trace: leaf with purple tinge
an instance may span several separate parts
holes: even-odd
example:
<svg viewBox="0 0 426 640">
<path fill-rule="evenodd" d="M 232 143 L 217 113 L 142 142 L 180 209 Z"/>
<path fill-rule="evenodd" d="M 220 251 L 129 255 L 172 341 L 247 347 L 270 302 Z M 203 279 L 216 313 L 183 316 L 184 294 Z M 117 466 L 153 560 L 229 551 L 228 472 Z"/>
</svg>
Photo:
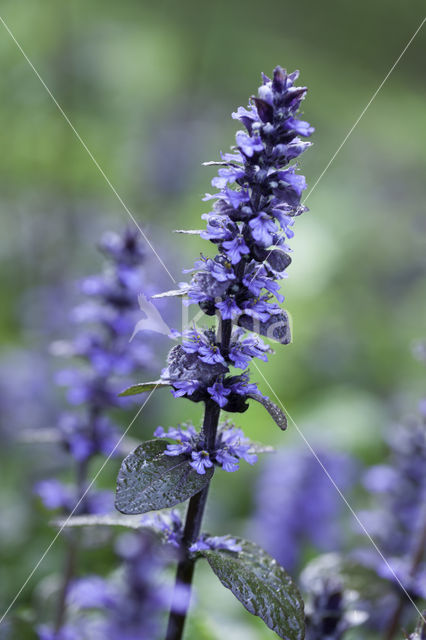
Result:
<svg viewBox="0 0 426 640">
<path fill-rule="evenodd" d="M 119 394 L 120 397 L 136 395 L 150 391 L 152 391 L 157 388 L 168 387 L 171 383 L 161 379 L 157 379 L 159 380 L 140 383 L 133 385 L 126 389 Z"/>
<path fill-rule="evenodd" d="M 281 430 L 286 430 L 288 425 L 287 424 L 287 419 L 283 411 L 274 403 L 266 397 L 260 394 L 253 394 L 248 394 L 248 397 L 253 399 L 262 404 L 271 416 L 277 425 Z"/>
<path fill-rule="evenodd" d="M 136 516 L 123 515 L 118 513 L 111 513 L 113 514 L 91 515 L 93 514 L 69 517 L 66 519 L 59 519 L 52 521 L 52 524 L 60 528 L 70 527 L 72 528 L 100 526 L 105 527 L 122 527 L 139 530 L 140 529 L 150 527 L 149 523 L 145 523 L 140 517 Z"/>
<path fill-rule="evenodd" d="M 210 566 L 224 586 L 230 590 L 249 612 L 261 618 L 269 628 L 273 630 L 282 640 L 303 640 L 305 628 L 304 604 L 299 590 L 285 570 L 268 554 L 261 548 L 254 543 L 238 538 L 232 538 L 242 548 L 241 552 L 233 553 L 222 549 L 206 550 L 200 552 L 208 561 Z"/>
<path fill-rule="evenodd" d="M 168 512 L 161 512 L 153 514 L 149 513 L 141 515 L 124 515 L 120 513 L 114 513 L 98 515 L 92 515 L 92 514 L 76 516 L 54 520 L 50 523 L 61 529 L 66 528 L 83 528 L 102 527 L 111 528 L 122 527 L 126 529 L 148 532 L 157 536 L 162 542 L 166 543 L 170 541 L 170 537 L 167 533 L 166 528 L 164 525 Z M 166 517 L 162 514 L 166 513 Z"/>
<path fill-rule="evenodd" d="M 174 230 L 174 233 L 184 234 L 191 235 L 199 235 L 201 234 L 203 230 L 184 230 L 178 229 L 180 230 Z"/>
<path fill-rule="evenodd" d="M 200 475 L 191 467 L 189 458 L 185 454 L 171 457 L 164 454 L 168 443 L 158 439 L 145 442 L 138 447 L 124 459 L 118 474 L 115 505 L 118 511 L 127 515 L 141 514 L 154 510 L 172 507 L 185 501 L 200 491 L 209 483 L 214 471 L 214 467 L 207 468 L 204 475 Z"/>
</svg>

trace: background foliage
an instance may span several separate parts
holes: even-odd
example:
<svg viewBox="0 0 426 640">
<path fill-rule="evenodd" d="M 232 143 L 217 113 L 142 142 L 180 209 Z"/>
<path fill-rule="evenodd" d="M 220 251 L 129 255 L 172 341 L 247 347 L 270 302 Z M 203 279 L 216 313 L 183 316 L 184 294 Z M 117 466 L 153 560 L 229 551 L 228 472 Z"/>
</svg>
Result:
<svg viewBox="0 0 426 640">
<path fill-rule="evenodd" d="M 0 13 L 133 214 L 158 249 L 175 279 L 202 247 L 202 240 L 171 235 L 174 228 L 198 228 L 200 214 L 208 210 L 201 199 L 214 173 L 200 162 L 218 159 L 218 152 L 230 146 L 236 127 L 229 114 L 255 90 L 261 70 L 268 74 L 276 64 L 300 69 L 302 83 L 310 86 L 304 114 L 315 126 L 314 147 L 303 159 L 303 171 L 311 188 L 422 19 L 424 8 L 419 0 L 404 4 L 393 0 L 356 3 L 338 0 L 287 2 L 232 2 L 198 3 L 191 0 L 147 2 L 27 0 L 23 4 L 4 0 Z M 311 212 L 297 222 L 293 264 L 284 285 L 286 307 L 293 317 L 293 344 L 278 349 L 265 374 L 308 440 L 351 452 L 367 463 L 382 459 L 382 435 L 391 421 L 413 408 L 424 387 L 424 371 L 409 353 L 413 340 L 425 336 L 426 288 L 425 148 L 422 133 L 426 128 L 424 61 L 426 31 L 420 33 L 308 200 Z M 94 247 L 102 230 L 122 227 L 128 217 L 8 34 L 0 24 L 1 148 L 0 162 L 2 229 L 0 240 L 0 332 L 3 353 L 1 391 L 2 413 L 0 554 L 9 576 L 0 587 L 1 608 L 5 608 L 52 537 L 45 515 L 31 495 L 31 486 L 48 465 L 60 467 L 44 450 L 16 442 L 12 434 L 52 415 L 38 391 L 48 334 L 59 338 L 69 331 L 66 309 L 75 279 L 97 270 L 101 261 Z M 192 619 L 193 638 L 215 638 L 226 632 L 234 638 L 272 638 L 259 621 L 243 615 L 220 586 L 199 589 L 199 620 Z M 253 501 L 255 471 L 243 468 L 239 473 L 216 478 L 208 518 L 215 533 L 243 532 Z M 239 419 L 248 437 L 282 446 L 304 446 L 294 428 L 281 435 L 259 406 Z M 149 437 L 158 424 L 176 424 L 176 406 L 166 391 L 159 390 L 134 427 L 133 437 Z M 20 598 L 18 610 L 24 622 L 29 604 L 37 602 L 38 590 L 50 588 L 42 579 L 60 567 L 62 544 L 58 541 Z M 88 570 L 104 566 L 109 552 L 100 550 L 84 557 Z M 199 420 L 200 407 L 180 403 L 181 417 Z M 101 485 L 110 486 L 118 466 L 114 461 L 101 477 Z M 168 288 L 167 277 L 153 258 L 148 267 Z M 201 588 L 209 577 L 201 570 L 196 579 Z M 22 638 L 33 637 L 23 621 Z"/>
</svg>

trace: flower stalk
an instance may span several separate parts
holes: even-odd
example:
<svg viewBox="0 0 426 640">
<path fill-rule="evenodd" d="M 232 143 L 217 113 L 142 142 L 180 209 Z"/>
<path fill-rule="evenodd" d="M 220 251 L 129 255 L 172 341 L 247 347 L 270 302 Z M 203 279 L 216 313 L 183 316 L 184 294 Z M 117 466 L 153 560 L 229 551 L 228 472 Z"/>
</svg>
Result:
<svg viewBox="0 0 426 640">
<path fill-rule="evenodd" d="M 278 66 L 271 79 L 265 76 L 257 97 L 252 98 L 247 109 L 240 107 L 233 117 L 246 128 L 236 133 L 236 145 L 217 162 L 218 174 L 211 182 L 217 193 L 205 196 L 205 201 L 214 201 L 211 210 L 202 216 L 208 222 L 204 230 L 182 232 L 201 235 L 215 250 L 214 257 L 201 256 L 195 263 L 191 282 L 178 290 L 162 293 L 156 297 L 184 296 L 186 304 L 197 304 L 205 315 L 218 318 L 218 326 L 209 328 L 185 327 L 180 335 L 176 330 L 172 335 L 182 339 L 170 351 L 160 380 L 135 385 L 122 393 L 133 395 L 161 386 L 170 386 L 174 397 L 202 403 L 205 407 L 202 429 L 198 432 L 193 425 L 184 423 L 166 430 L 159 426 L 153 434 L 157 439 L 140 444 L 123 462 L 117 480 L 116 508 L 124 514 L 137 514 L 172 507 L 189 499 L 185 525 L 179 534 L 181 555 L 177 570 L 174 597 L 165 640 L 181 640 L 188 610 L 195 560 L 205 556 L 213 570 L 248 610 L 259 616 L 282 637 L 288 637 L 292 625 L 292 638 L 301 640 L 303 633 L 303 605 L 286 572 L 265 552 L 252 543 L 227 536 L 211 537 L 200 529 L 215 466 L 226 472 L 237 472 L 241 458 L 252 465 L 265 447 L 249 441 L 230 419 L 219 422 L 221 412 L 241 414 L 248 410 L 251 399 L 261 403 L 283 431 L 287 425 L 284 413 L 262 393 L 250 378 L 249 364 L 255 357 L 266 362 L 273 349 L 261 339 L 266 337 L 284 346 L 291 340 L 288 315 L 279 305 L 283 300 L 278 281 L 287 276 L 285 272 L 291 261 L 287 242 L 292 236 L 295 217 L 307 210 L 300 202 L 306 184 L 293 161 L 309 147 L 299 136 L 309 136 L 313 130 L 308 123 L 295 117 L 306 94 L 306 87 L 294 87 L 299 72 L 289 74 Z M 265 589 L 276 597 L 279 592 L 283 600 L 272 617 Z M 241 585 L 245 572 L 248 582 Z M 248 594 L 247 583 L 254 592 Z"/>
<path fill-rule="evenodd" d="M 206 314 L 219 316 L 219 328 L 213 337 L 211 331 L 199 332 L 195 329 L 183 334 L 183 344 L 171 351 L 168 368 L 162 377 L 171 380 L 175 397 L 185 396 L 196 402 L 202 400 L 206 404 L 200 440 L 206 451 L 192 451 L 192 466 L 201 474 L 212 464 L 211 457 L 227 471 L 238 469 L 236 457 L 215 452 L 220 410 L 243 412 L 248 408 L 247 399 L 260 394 L 255 384 L 249 382 L 248 372 L 235 376 L 226 376 L 230 365 L 245 370 L 251 359 L 258 356 L 265 361 L 270 350 L 258 337 L 246 336 L 245 330 L 251 330 L 286 344 L 289 340 L 287 317 L 271 299 L 283 300 L 276 282 L 290 263 L 284 238 L 292 238 L 293 217 L 306 210 L 300 204 L 301 194 L 306 185 L 303 177 L 296 174 L 294 165 L 285 171 L 279 169 L 305 150 L 310 144 L 301 142 L 297 135 L 310 135 L 313 130 L 306 122 L 294 118 L 307 89 L 292 86 L 298 73 L 288 75 L 282 68 L 276 67 L 272 81 L 264 75 L 258 98 L 253 99 L 248 110 L 241 108 L 233 116 L 244 124 L 248 132 L 239 131 L 236 136 L 237 145 L 231 154 L 225 154 L 218 177 L 211 184 L 220 189 L 220 193 L 205 199 L 216 199 L 213 211 L 206 215 L 207 229 L 200 235 L 215 244 L 220 253 L 213 259 L 203 258 L 195 264 L 196 270 L 188 291 L 189 303 L 197 303 Z M 183 557 L 177 568 L 175 594 L 165 640 L 181 640 L 188 608 L 195 560 L 188 552 L 199 536 L 209 488 L 209 484 L 190 499 L 182 540 Z M 181 447 L 169 446 L 169 455 L 188 451 L 186 444 Z M 184 605 L 176 599 L 181 597 L 182 586 L 187 588 Z M 206 456 L 204 467 L 200 458 Z M 276 222 L 281 228 L 281 234 L 277 229 Z"/>
<path fill-rule="evenodd" d="M 201 532 L 202 521 L 206 505 L 210 482 L 205 488 L 190 499 L 186 516 L 182 539 L 182 551 L 184 555 L 182 559 L 178 564 L 176 575 L 174 596 L 170 613 L 166 635 L 166 640 L 180 640 L 183 636 L 183 631 L 190 602 L 191 588 L 195 565 L 195 559 L 189 555 L 188 551 L 190 546 L 196 542 Z M 212 450 L 215 445 L 220 414 L 220 406 L 212 400 L 206 400 L 202 432 L 204 436 L 207 450 Z M 228 349 L 232 328 L 231 320 L 225 320 L 220 323 L 218 334 L 221 335 L 222 352 Z M 182 591 L 184 600 L 179 602 L 179 607 L 177 600 L 182 598 Z"/>
</svg>

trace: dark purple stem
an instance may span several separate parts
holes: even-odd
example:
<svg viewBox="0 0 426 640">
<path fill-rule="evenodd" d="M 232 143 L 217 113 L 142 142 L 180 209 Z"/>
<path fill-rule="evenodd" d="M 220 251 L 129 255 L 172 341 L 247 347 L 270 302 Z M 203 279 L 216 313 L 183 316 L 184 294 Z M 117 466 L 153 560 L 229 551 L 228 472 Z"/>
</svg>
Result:
<svg viewBox="0 0 426 640">
<path fill-rule="evenodd" d="M 77 532 L 71 532 L 71 535 L 68 541 L 64 566 L 62 581 L 58 598 L 55 621 L 54 628 L 56 634 L 60 631 L 64 624 L 66 611 L 66 599 L 70 584 L 75 574 L 76 562 L 79 544 L 77 537 Z"/>
<path fill-rule="evenodd" d="M 75 575 L 80 536 L 78 532 L 71 532 L 67 542 L 67 546 L 62 579 L 62 583 L 60 588 L 56 610 L 55 624 L 54 627 L 56 633 L 58 633 L 64 624 L 66 611 L 66 601 L 67 595 L 71 582 Z M 88 465 L 86 459 L 78 463 L 76 475 L 77 475 L 77 494 L 79 503 L 79 511 L 84 512 L 85 496 L 87 477 L 87 471 Z"/>
<path fill-rule="evenodd" d="M 190 499 L 186 516 L 182 542 L 182 549 L 184 556 L 178 564 L 176 575 L 174 594 L 165 640 L 181 640 L 190 602 L 191 588 L 195 564 L 195 560 L 188 555 L 188 547 L 195 542 L 200 534 L 202 521 L 205 509 L 209 487 L 209 483 L 205 488 Z M 214 448 L 219 421 L 220 411 L 219 405 L 211 399 L 205 402 L 205 411 L 202 432 L 205 438 L 205 444 L 208 451 Z M 232 332 L 232 324 L 229 319 L 221 322 L 218 333 L 220 335 L 222 352 L 227 352 Z"/>
<path fill-rule="evenodd" d="M 392 640 L 396 632 L 399 631 L 401 617 L 407 603 L 405 593 L 401 591 L 401 595 L 398 604 L 397 604 L 384 635 L 384 640 Z M 422 527 L 417 545 L 415 547 L 409 573 L 409 577 L 414 577 L 421 563 L 426 547 L 426 513 L 425 515 Z"/>
</svg>

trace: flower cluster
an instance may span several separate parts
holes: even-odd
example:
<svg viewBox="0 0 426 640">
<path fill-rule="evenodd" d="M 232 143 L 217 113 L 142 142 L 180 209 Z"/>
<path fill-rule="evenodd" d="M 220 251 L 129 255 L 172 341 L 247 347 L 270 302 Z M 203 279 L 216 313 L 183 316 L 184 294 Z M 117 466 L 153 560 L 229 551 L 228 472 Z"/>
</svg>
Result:
<svg viewBox="0 0 426 640">
<path fill-rule="evenodd" d="M 57 374 L 58 385 L 67 387 L 67 400 L 73 410 L 68 410 L 59 417 L 57 424 L 60 442 L 77 465 L 78 484 L 76 488 L 64 485 L 55 479 L 42 481 L 36 485 L 35 490 L 47 508 L 59 508 L 69 513 L 78 502 L 85 491 L 87 464 L 97 454 L 108 456 L 115 452 L 119 438 L 119 432 L 107 412 L 124 403 L 118 396 L 124 379 L 136 370 L 148 368 L 148 364 L 152 359 L 152 353 L 144 341 L 136 340 L 130 345 L 129 340 L 138 317 L 138 294 L 143 286 L 142 265 L 144 257 L 138 232 L 128 229 L 123 234 L 107 233 L 99 246 L 109 260 L 101 275 L 92 276 L 82 281 L 80 288 L 86 300 L 73 310 L 72 317 L 78 327 L 75 337 L 70 342 L 60 341 L 52 344 L 52 353 L 70 358 L 71 366 Z M 110 493 L 108 500 L 105 492 L 94 492 L 78 505 L 78 512 L 98 513 L 111 510 L 113 502 Z"/>
<path fill-rule="evenodd" d="M 249 381 L 247 372 L 229 376 L 229 366 L 245 370 L 253 358 L 266 359 L 269 350 L 258 337 L 245 337 L 246 329 L 285 344 L 290 341 L 288 316 L 277 303 L 284 301 L 276 281 L 286 276 L 285 271 L 291 261 L 286 240 L 292 237 L 294 218 L 306 209 L 300 204 L 305 178 L 298 174 L 296 165 L 287 166 L 311 144 L 298 137 L 310 136 L 313 130 L 306 122 L 298 119 L 296 114 L 306 93 L 306 88 L 293 86 L 299 73 L 288 74 L 280 67 L 276 67 L 272 80 L 264 76 L 257 98 L 253 98 L 247 109 L 240 107 L 233 117 L 241 122 L 247 131 L 237 131 L 235 148 L 223 155 L 217 177 L 211 182 L 219 191 L 204 198 L 215 202 L 211 211 L 203 216 L 207 221 L 207 226 L 200 236 L 212 242 L 218 253 L 213 259 L 203 256 L 196 263 L 191 282 L 186 291 L 189 303 L 197 303 L 207 315 L 218 315 L 223 323 L 232 323 L 234 328 L 230 336 L 215 336 L 214 332 L 192 330 L 183 336 L 183 343 L 174 347 L 169 355 L 168 366 L 161 376 L 172 384 L 174 395 L 186 397 L 196 402 L 212 399 L 226 411 L 242 412 L 247 409 L 246 399 L 258 390 Z"/>
<path fill-rule="evenodd" d="M 74 341 L 67 343 L 55 343 L 52 348 L 57 354 L 81 358 L 88 364 L 85 368 L 75 367 L 58 373 L 58 384 L 68 387 L 67 400 L 73 405 L 89 404 L 93 413 L 98 413 L 115 406 L 123 406 L 123 399 L 117 397 L 124 379 L 140 368 L 145 369 L 153 354 L 146 341 L 136 340 L 129 346 L 129 340 L 139 316 L 138 297 L 144 285 L 142 266 L 144 259 L 140 236 L 138 230 L 128 229 L 122 234 L 106 233 L 99 246 L 108 259 L 108 264 L 101 274 L 88 277 L 81 282 L 80 289 L 86 300 L 75 308 L 72 315 L 74 322 L 80 326 Z"/>
<path fill-rule="evenodd" d="M 170 367 L 163 372 L 163 376 L 174 381 L 172 393 L 175 397 L 186 396 L 194 400 L 205 398 L 206 394 L 210 397 L 222 408 L 229 411 L 237 411 L 246 409 L 244 399 L 251 393 L 259 393 L 257 386 L 249 381 L 247 373 L 226 377 L 225 373 L 229 373 L 229 364 L 240 369 L 246 369 L 251 359 L 255 357 L 267 361 L 267 354 L 272 350 L 256 335 L 245 335 L 244 329 L 236 328 L 232 333 L 230 343 L 227 349 L 227 359 L 223 356 L 220 343 L 217 339 L 214 331 L 210 329 L 201 331 L 195 328 L 185 331 L 182 335 L 182 344 L 174 349 Z M 177 351 L 180 355 L 180 379 L 176 380 Z"/>
<path fill-rule="evenodd" d="M 175 346 L 170 352 L 168 362 L 169 366 L 162 371 L 162 377 L 172 383 L 172 392 L 175 397 L 186 397 L 196 402 L 211 398 L 224 410 L 232 412 L 244 412 L 248 407 L 246 400 L 252 394 L 260 394 L 256 384 L 250 382 L 247 371 L 236 375 L 226 375 L 229 371 L 229 366 L 233 365 L 238 368 L 245 368 L 254 356 L 265 360 L 270 350 L 259 337 L 255 336 L 244 337 L 244 331 L 237 327 L 233 332 L 227 350 L 227 357 L 223 355 L 224 350 L 214 331 L 210 329 L 199 331 L 195 328 L 182 333 L 182 343 Z"/>
<path fill-rule="evenodd" d="M 143 523 L 154 528 L 161 533 L 166 543 L 178 549 L 182 548 L 183 526 L 179 513 L 175 510 L 170 511 L 157 513 L 153 516 L 148 518 L 144 517 Z M 194 543 L 189 546 L 189 552 L 194 553 L 207 550 L 224 550 L 238 552 L 242 550 L 242 548 L 235 539 L 228 536 L 212 536 L 202 533 Z"/>
<path fill-rule="evenodd" d="M 337 523 L 342 511 L 343 503 L 320 465 L 310 452 L 285 450 L 279 452 L 268 460 L 258 482 L 256 502 L 257 507 L 252 526 L 254 538 L 285 567 L 290 570 L 299 565 L 304 545 L 310 544 L 322 551 L 334 551 L 339 548 L 341 541 L 341 530 Z M 355 474 L 355 463 L 349 456 L 339 453 L 326 452 L 318 449 L 318 456 L 338 486 L 343 490 L 353 483 Z"/>
<path fill-rule="evenodd" d="M 228 472 L 233 472 L 239 469 L 239 460 L 243 459 L 250 464 L 254 464 L 257 460 L 257 455 L 253 452 L 252 445 L 241 429 L 235 427 L 228 420 L 220 426 L 216 439 L 215 447 L 208 451 L 202 435 L 197 432 L 193 425 L 187 424 L 165 431 L 163 427 L 158 427 L 154 433 L 155 437 L 173 439 L 177 444 L 168 444 L 165 454 L 169 456 L 187 455 L 190 460 L 190 465 L 199 475 L 204 475 L 207 469 L 215 464 Z"/>
</svg>

